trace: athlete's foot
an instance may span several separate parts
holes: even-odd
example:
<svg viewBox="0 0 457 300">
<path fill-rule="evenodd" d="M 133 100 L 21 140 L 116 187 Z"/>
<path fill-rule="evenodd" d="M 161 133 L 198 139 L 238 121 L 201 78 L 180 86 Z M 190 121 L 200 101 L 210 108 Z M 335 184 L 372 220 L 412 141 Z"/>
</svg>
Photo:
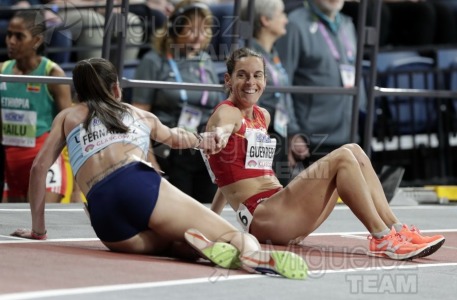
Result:
<svg viewBox="0 0 457 300">
<path fill-rule="evenodd" d="M 289 251 L 257 251 L 247 256 L 239 256 L 242 263 L 242 268 L 250 272 L 255 273 L 278 275 L 286 278 L 303 280 L 307 278 L 308 268 L 306 263 L 301 256 Z"/>
<path fill-rule="evenodd" d="M 368 238 L 370 242 L 368 255 L 375 256 L 383 257 L 387 257 L 396 260 L 413 260 L 411 259 L 427 256 L 430 251 L 431 246 L 427 244 L 413 244 L 404 240 L 400 234 L 396 232 L 392 226 L 390 233 L 379 239 L 369 236 Z"/>
<path fill-rule="evenodd" d="M 412 225 L 410 229 L 405 223 L 402 228 L 398 233 L 404 240 L 413 244 L 425 244 L 429 245 L 429 251 L 423 257 L 430 255 L 437 251 L 445 242 L 445 237 L 442 235 L 426 236 L 421 234 L 420 230 L 416 227 Z"/>
<path fill-rule="evenodd" d="M 185 232 L 185 240 L 204 258 L 223 268 L 238 269 L 240 266 L 239 254 L 240 254 L 239 250 L 234 246 L 228 243 L 222 242 L 213 242 L 206 238 L 202 233 L 195 229 L 190 229 Z"/>
</svg>

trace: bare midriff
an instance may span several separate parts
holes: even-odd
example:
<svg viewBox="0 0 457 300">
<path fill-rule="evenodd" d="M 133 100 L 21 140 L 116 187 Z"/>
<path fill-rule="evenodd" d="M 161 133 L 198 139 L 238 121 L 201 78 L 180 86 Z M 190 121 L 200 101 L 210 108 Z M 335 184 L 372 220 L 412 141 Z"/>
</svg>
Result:
<svg viewBox="0 0 457 300">
<path fill-rule="evenodd" d="M 276 189 L 282 187 L 278 180 L 275 176 L 262 176 L 258 177 L 240 180 L 234 183 L 221 187 L 220 189 L 224 196 L 227 201 L 234 210 L 237 210 L 239 205 L 252 196 L 262 192 L 271 190 Z"/>
</svg>

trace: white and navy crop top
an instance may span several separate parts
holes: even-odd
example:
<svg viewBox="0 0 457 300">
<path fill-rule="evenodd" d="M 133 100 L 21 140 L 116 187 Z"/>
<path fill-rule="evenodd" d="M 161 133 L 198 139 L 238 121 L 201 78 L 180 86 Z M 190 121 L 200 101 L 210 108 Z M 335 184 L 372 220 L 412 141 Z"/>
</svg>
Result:
<svg viewBox="0 0 457 300">
<path fill-rule="evenodd" d="M 120 133 L 109 131 L 103 123 L 96 117 L 93 118 L 90 123 L 87 131 L 84 129 L 83 124 L 75 127 L 69 134 L 66 139 L 73 174 L 76 175 L 80 168 L 90 157 L 114 143 L 120 143 L 131 144 L 140 148 L 146 156 L 149 149 L 150 139 L 150 128 L 143 122 L 139 120 L 135 120 L 130 114 L 125 114 L 123 118 L 123 123 L 130 128 L 128 133 Z"/>
</svg>

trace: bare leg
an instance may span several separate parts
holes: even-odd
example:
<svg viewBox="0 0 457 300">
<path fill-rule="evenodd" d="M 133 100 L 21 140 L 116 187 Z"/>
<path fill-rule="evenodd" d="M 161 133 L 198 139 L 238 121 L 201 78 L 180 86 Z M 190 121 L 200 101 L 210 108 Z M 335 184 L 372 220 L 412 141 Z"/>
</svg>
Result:
<svg viewBox="0 0 457 300">
<path fill-rule="evenodd" d="M 174 257 L 189 260 L 196 260 L 201 257 L 194 249 L 185 242 L 175 241 L 170 241 L 151 230 L 146 230 L 127 240 L 119 242 L 102 242 L 106 247 L 115 252 L 142 254 Z"/>
<path fill-rule="evenodd" d="M 353 154 L 349 149 L 341 147 L 318 161 L 302 172 L 285 188 L 258 206 L 254 214 L 254 218 L 250 231 L 261 241 L 270 240 L 276 243 L 285 244 L 299 236 L 307 235 L 316 229 L 328 216 L 334 207 L 338 194 L 370 232 L 380 232 L 388 228 L 379 215 L 358 162 Z"/>
<path fill-rule="evenodd" d="M 247 252 L 258 251 L 260 246 L 255 238 L 248 234 L 242 233 L 227 221 L 200 203 L 196 201 L 172 185 L 167 180 L 162 180 L 159 194 L 159 198 L 150 220 L 150 227 L 161 236 L 173 241 L 184 241 L 184 234 L 188 229 L 193 228 L 199 231 L 212 241 L 230 242 L 243 253 Z"/>
<path fill-rule="evenodd" d="M 149 224 L 150 230 L 144 231 L 129 239 L 118 242 L 103 242 L 111 251 L 143 254 L 166 255 L 176 255 L 189 258 L 194 256 L 193 248 L 186 246 L 182 247 L 185 242 L 184 233 L 191 228 L 195 228 L 211 240 L 216 241 L 230 242 L 242 253 L 249 253 L 260 250 L 260 246 L 255 238 L 248 234 L 243 233 L 238 230 L 228 222 L 212 211 L 203 205 L 182 192 L 171 184 L 166 180 L 162 178 L 159 194 L 159 198 L 150 219 Z M 188 249 L 189 255 L 185 253 Z"/>
<path fill-rule="evenodd" d="M 385 223 L 390 227 L 392 224 L 400 222 L 394 214 L 386 198 L 381 184 L 378 177 L 373 168 L 371 162 L 368 157 L 360 147 L 359 145 L 355 144 L 348 144 L 343 146 L 351 151 L 356 158 L 359 163 L 360 168 L 364 177 L 371 195 L 371 197 L 378 213 Z"/>
<path fill-rule="evenodd" d="M 141 254 L 159 255 L 163 253 L 171 247 L 172 243 L 168 240 L 160 236 L 156 233 L 151 230 L 147 230 L 140 233 L 129 239 L 123 241 L 117 242 L 106 242 L 102 241 L 103 244 L 111 250 L 117 252 Z"/>
</svg>

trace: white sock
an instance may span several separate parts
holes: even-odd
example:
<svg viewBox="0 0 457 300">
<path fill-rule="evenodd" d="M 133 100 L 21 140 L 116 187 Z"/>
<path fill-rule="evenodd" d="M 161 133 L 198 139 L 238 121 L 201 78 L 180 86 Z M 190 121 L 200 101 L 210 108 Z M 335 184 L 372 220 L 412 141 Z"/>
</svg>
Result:
<svg viewBox="0 0 457 300">
<path fill-rule="evenodd" d="M 372 233 L 372 236 L 377 239 L 380 239 L 384 237 L 384 236 L 389 234 L 391 229 L 387 228 L 386 229 L 380 232 L 376 233 Z"/>
<path fill-rule="evenodd" d="M 401 223 L 394 223 L 392 226 L 395 228 L 396 232 L 400 232 L 402 230 L 403 226 L 403 224 Z"/>
</svg>

